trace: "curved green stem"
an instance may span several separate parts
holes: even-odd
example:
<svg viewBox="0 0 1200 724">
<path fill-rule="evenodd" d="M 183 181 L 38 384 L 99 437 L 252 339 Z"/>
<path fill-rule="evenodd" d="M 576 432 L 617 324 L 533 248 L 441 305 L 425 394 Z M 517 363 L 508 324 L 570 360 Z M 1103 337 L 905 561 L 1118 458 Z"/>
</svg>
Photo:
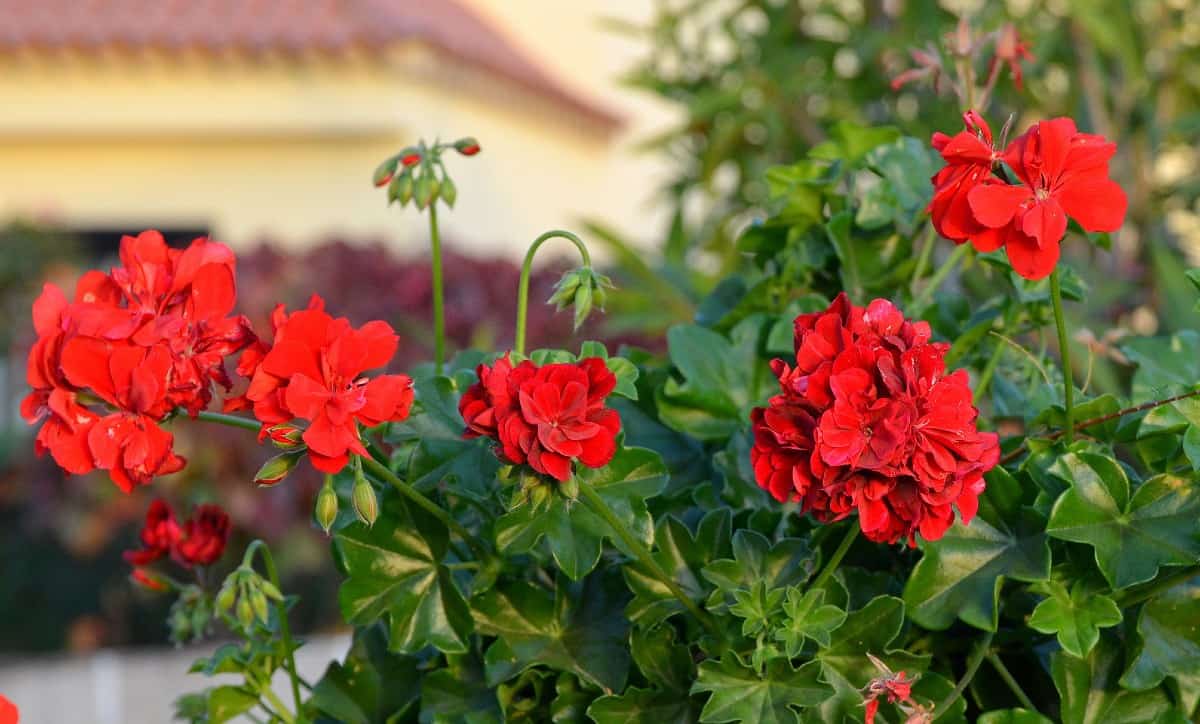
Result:
<svg viewBox="0 0 1200 724">
<path fill-rule="evenodd" d="M 927 231 L 921 251 L 914 268 L 910 285 L 910 291 L 913 295 L 917 295 L 917 288 L 932 255 L 933 250 L 936 244 L 936 231 L 931 221 L 927 223 Z"/>
<path fill-rule="evenodd" d="M 290 632 L 287 609 L 285 600 L 275 601 L 280 627 L 280 633 L 286 653 L 285 668 L 289 675 L 297 716 L 302 711 L 302 703 L 299 682 L 299 676 L 294 657 L 294 647 Z M 259 553 L 267 572 L 269 580 L 278 590 L 282 590 L 276 566 L 269 548 L 262 539 L 256 539 L 247 547 L 243 559 L 243 565 L 251 566 L 255 553 Z M 270 693 L 269 682 L 265 689 L 274 704 L 284 712 L 288 710 Z"/>
<path fill-rule="evenodd" d="M 935 271 L 928 282 L 914 299 L 913 305 L 915 310 L 923 307 L 930 301 L 934 293 L 968 253 L 971 249 L 970 243 L 961 243 L 955 249 Z"/>
<path fill-rule="evenodd" d="M 195 419 L 253 431 L 257 433 L 261 429 L 262 425 L 258 420 L 228 414 L 210 411 L 201 411 L 196 415 Z"/>
<path fill-rule="evenodd" d="M 429 205 L 429 215 L 431 246 L 432 285 L 435 341 L 434 364 L 438 375 L 442 374 L 445 357 L 445 346 L 444 299 L 442 254 L 435 201 Z"/>
<path fill-rule="evenodd" d="M 485 545 L 446 511 L 400 478 L 387 467 L 371 457 L 360 457 L 364 469 L 381 480 L 390 484 L 401 494 L 444 524 L 447 528 L 457 534 L 472 550 L 479 558 L 484 559 L 490 557 Z"/>
<path fill-rule="evenodd" d="M 625 546 L 646 569 L 661 582 L 680 603 L 716 638 L 723 639 L 721 631 L 709 614 L 698 606 L 676 582 L 671 576 L 666 573 L 654 558 L 650 551 L 624 524 L 615 514 L 599 494 L 585 483 L 579 486 L 580 494 L 584 501 L 616 534 Z"/>
<path fill-rule="evenodd" d="M 1062 297 L 1058 269 L 1057 266 L 1050 276 L 1050 289 L 1060 351 L 1064 383 L 1065 426 L 1064 431 L 1064 440 L 1069 445 L 1073 441 L 1075 428 L 1074 423 L 1073 396 L 1073 371 L 1071 362 L 1067 330 L 1063 310 Z"/>
<path fill-rule="evenodd" d="M 852 521 L 849 529 L 828 561 L 818 575 L 809 586 L 809 590 L 818 589 L 828 581 L 836 571 L 842 560 L 856 539 L 860 531 L 860 527 L 856 521 Z"/>
<path fill-rule="evenodd" d="M 276 716 L 286 724 L 292 724 L 296 721 L 295 717 L 291 715 L 286 707 L 270 687 L 269 682 L 261 688 L 261 694 L 276 708 L 270 712 Z"/>
<path fill-rule="evenodd" d="M 1018 700 L 1024 708 L 1032 712 L 1037 712 L 1037 708 L 1003 662 L 995 652 L 989 650 L 985 657 Z"/>
<path fill-rule="evenodd" d="M 552 238 L 563 238 L 572 242 L 579 251 L 582 258 L 583 266 L 591 267 L 591 258 L 586 246 L 578 236 L 568 231 L 555 229 L 548 231 L 539 236 L 531 245 L 524 259 L 519 283 L 516 328 L 514 343 L 514 351 L 519 355 L 523 355 L 525 350 L 526 328 L 526 321 L 528 302 L 528 289 L 533 259 L 539 248 L 547 241 Z"/>
<path fill-rule="evenodd" d="M 936 706 L 934 713 L 934 721 L 946 714 L 953 705 L 962 695 L 973 679 L 984 659 L 990 650 L 991 645 L 995 632 L 987 632 L 983 639 L 978 644 L 968 661 L 966 670 L 952 692 Z"/>
<path fill-rule="evenodd" d="M 973 394 L 976 405 L 978 405 L 980 400 L 984 397 L 989 387 L 997 367 L 1003 355 L 1005 349 L 1005 345 L 1002 341 L 998 341 L 995 348 L 980 376 Z"/>
</svg>

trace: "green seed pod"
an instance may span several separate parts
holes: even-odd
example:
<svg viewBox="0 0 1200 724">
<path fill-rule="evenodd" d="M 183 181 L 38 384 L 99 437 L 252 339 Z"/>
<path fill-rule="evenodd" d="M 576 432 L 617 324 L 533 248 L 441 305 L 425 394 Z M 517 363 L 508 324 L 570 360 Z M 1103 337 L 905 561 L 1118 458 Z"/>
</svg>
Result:
<svg viewBox="0 0 1200 724">
<path fill-rule="evenodd" d="M 370 527 L 378 517 L 378 503 L 374 489 L 368 481 L 360 475 L 356 480 L 352 492 L 352 499 L 355 511 L 360 520 Z"/>
<path fill-rule="evenodd" d="M 337 495 L 331 485 L 327 484 L 319 491 L 315 505 L 314 517 L 324 531 L 328 535 L 337 517 L 339 505 Z"/>
</svg>

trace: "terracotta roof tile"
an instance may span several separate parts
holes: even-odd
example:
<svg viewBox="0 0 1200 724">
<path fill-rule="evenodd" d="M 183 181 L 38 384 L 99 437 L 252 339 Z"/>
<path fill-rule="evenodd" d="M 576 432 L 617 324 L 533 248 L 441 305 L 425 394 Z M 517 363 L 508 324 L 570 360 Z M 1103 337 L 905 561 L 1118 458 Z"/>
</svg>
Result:
<svg viewBox="0 0 1200 724">
<path fill-rule="evenodd" d="M 493 26 L 456 0 L 0 0 L 0 52 L 24 49 L 74 49 L 86 51 L 114 47 L 140 48 L 263 51 L 347 50 L 353 48 L 382 49 L 397 42 L 418 40 L 473 66 L 506 78 L 609 127 L 619 124 L 619 117 L 571 92 L 548 75 Z"/>
</svg>

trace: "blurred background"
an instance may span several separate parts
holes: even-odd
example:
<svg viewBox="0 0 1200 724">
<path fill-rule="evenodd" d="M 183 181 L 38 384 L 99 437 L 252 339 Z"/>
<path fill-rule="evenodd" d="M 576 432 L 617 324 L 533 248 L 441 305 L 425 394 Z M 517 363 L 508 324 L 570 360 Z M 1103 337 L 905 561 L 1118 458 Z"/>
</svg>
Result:
<svg viewBox="0 0 1200 724">
<path fill-rule="evenodd" d="M 572 346 L 589 337 L 653 347 L 666 325 L 691 318 L 719 275 L 741 263 L 732 242 L 765 198 L 764 171 L 799 157 L 840 121 L 895 125 L 914 137 L 961 129 L 960 108 L 926 82 L 891 88 L 891 79 L 916 66 L 910 48 L 937 45 L 963 16 L 985 32 L 1013 23 L 1029 48 L 1023 89 L 1003 80 L 988 115 L 995 130 L 1014 112 L 1018 130 L 1042 117 L 1066 114 L 1120 144 L 1112 172 L 1131 197 L 1129 220 L 1109 249 L 1075 248 L 1106 273 L 1092 275 L 1085 342 L 1102 361 L 1119 335 L 1197 326 L 1192 292 L 1181 271 L 1200 262 L 1200 0 L 289 0 L 0 0 L 0 350 L 0 662 L 0 686 L 43 662 L 113 661 L 110 651 L 166 645 L 165 604 L 131 589 L 119 553 L 133 545 L 138 522 L 155 494 L 184 505 L 218 499 L 232 511 L 241 541 L 262 535 L 281 556 L 289 591 L 303 596 L 296 616 L 304 632 L 337 631 L 336 586 L 325 539 L 309 524 L 316 476 L 296 476 L 272 490 L 255 489 L 248 481 L 268 452 L 237 435 L 205 429 L 203 445 L 179 428 L 188 470 L 126 497 L 101 476 L 64 479 L 50 462 L 33 459 L 30 432 L 17 414 L 30 335 L 29 304 L 46 278 L 68 286 L 83 268 L 110 266 L 122 234 L 158 227 L 177 245 L 207 233 L 238 251 L 240 307 L 259 322 L 277 301 L 300 305 L 315 290 L 355 322 L 384 318 L 402 332 L 401 369 L 430 356 L 426 216 L 391 208 L 369 179 L 378 161 L 420 138 L 476 136 L 484 152 L 448 163 L 459 189 L 457 208 L 440 216 L 447 246 L 448 327 L 456 347 L 502 347 L 510 342 L 519 256 L 535 235 L 553 226 L 577 230 L 596 247 L 620 286 L 607 313 L 573 336 L 569 319 L 535 307 L 532 344 Z M 537 272 L 533 298 L 546 299 L 565 259 Z M 119 700 L 110 706 L 96 721 L 135 721 Z M 1101 362 L 1094 367 L 1097 388 L 1116 384 Z M 92 683 L 109 681 L 88 664 Z"/>
</svg>

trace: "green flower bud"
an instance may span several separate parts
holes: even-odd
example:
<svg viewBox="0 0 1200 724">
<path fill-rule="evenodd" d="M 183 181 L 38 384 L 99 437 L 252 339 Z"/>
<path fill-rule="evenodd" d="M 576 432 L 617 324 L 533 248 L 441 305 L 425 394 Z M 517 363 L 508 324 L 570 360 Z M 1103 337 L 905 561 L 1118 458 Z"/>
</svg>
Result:
<svg viewBox="0 0 1200 724">
<path fill-rule="evenodd" d="M 252 629 L 255 619 L 255 612 L 252 604 L 247 596 L 244 595 L 238 599 L 236 616 L 239 623 L 244 630 L 248 632 Z"/>
<path fill-rule="evenodd" d="M 332 486 L 327 482 L 320 490 L 316 499 L 314 515 L 316 520 L 327 535 L 335 521 L 338 513 L 338 498 Z"/>
<path fill-rule="evenodd" d="M 376 187 L 381 187 L 389 183 L 395 173 L 400 160 L 400 154 L 396 154 L 380 163 L 375 170 L 373 176 L 373 182 Z"/>
<path fill-rule="evenodd" d="M 254 613 L 255 618 L 260 621 L 264 626 L 269 622 L 269 606 L 266 597 L 261 590 L 256 588 L 250 594 L 250 600 Z"/>
<path fill-rule="evenodd" d="M 236 599 L 236 586 L 230 585 L 230 581 L 226 581 L 217 596 L 215 603 L 216 610 L 220 612 L 229 612 L 234 606 Z"/>
<path fill-rule="evenodd" d="M 259 589 L 268 599 L 281 602 L 283 598 L 281 591 L 271 582 L 265 579 L 260 582 Z"/>
<path fill-rule="evenodd" d="M 352 492 L 352 499 L 357 518 L 370 527 L 378 517 L 378 504 L 375 492 L 370 483 L 361 474 L 356 478 Z"/>
<path fill-rule="evenodd" d="M 427 171 L 421 175 L 416 179 L 413 197 L 418 209 L 423 209 L 430 204 L 434 197 L 434 181 L 431 173 Z"/>
<path fill-rule="evenodd" d="M 266 461 L 255 475 L 254 482 L 263 486 L 269 486 L 274 485 L 283 480 L 296 466 L 302 457 L 302 453 L 296 452 L 289 452 L 280 454 Z"/>
<path fill-rule="evenodd" d="M 593 302 L 593 288 L 589 278 L 588 283 L 581 283 L 576 292 L 574 299 L 574 329 L 577 331 L 584 323 L 592 310 Z"/>
<path fill-rule="evenodd" d="M 455 184 L 449 176 L 444 176 L 441 183 L 440 198 L 445 202 L 448 207 L 453 207 L 455 203 L 457 195 L 457 190 Z"/>
</svg>

